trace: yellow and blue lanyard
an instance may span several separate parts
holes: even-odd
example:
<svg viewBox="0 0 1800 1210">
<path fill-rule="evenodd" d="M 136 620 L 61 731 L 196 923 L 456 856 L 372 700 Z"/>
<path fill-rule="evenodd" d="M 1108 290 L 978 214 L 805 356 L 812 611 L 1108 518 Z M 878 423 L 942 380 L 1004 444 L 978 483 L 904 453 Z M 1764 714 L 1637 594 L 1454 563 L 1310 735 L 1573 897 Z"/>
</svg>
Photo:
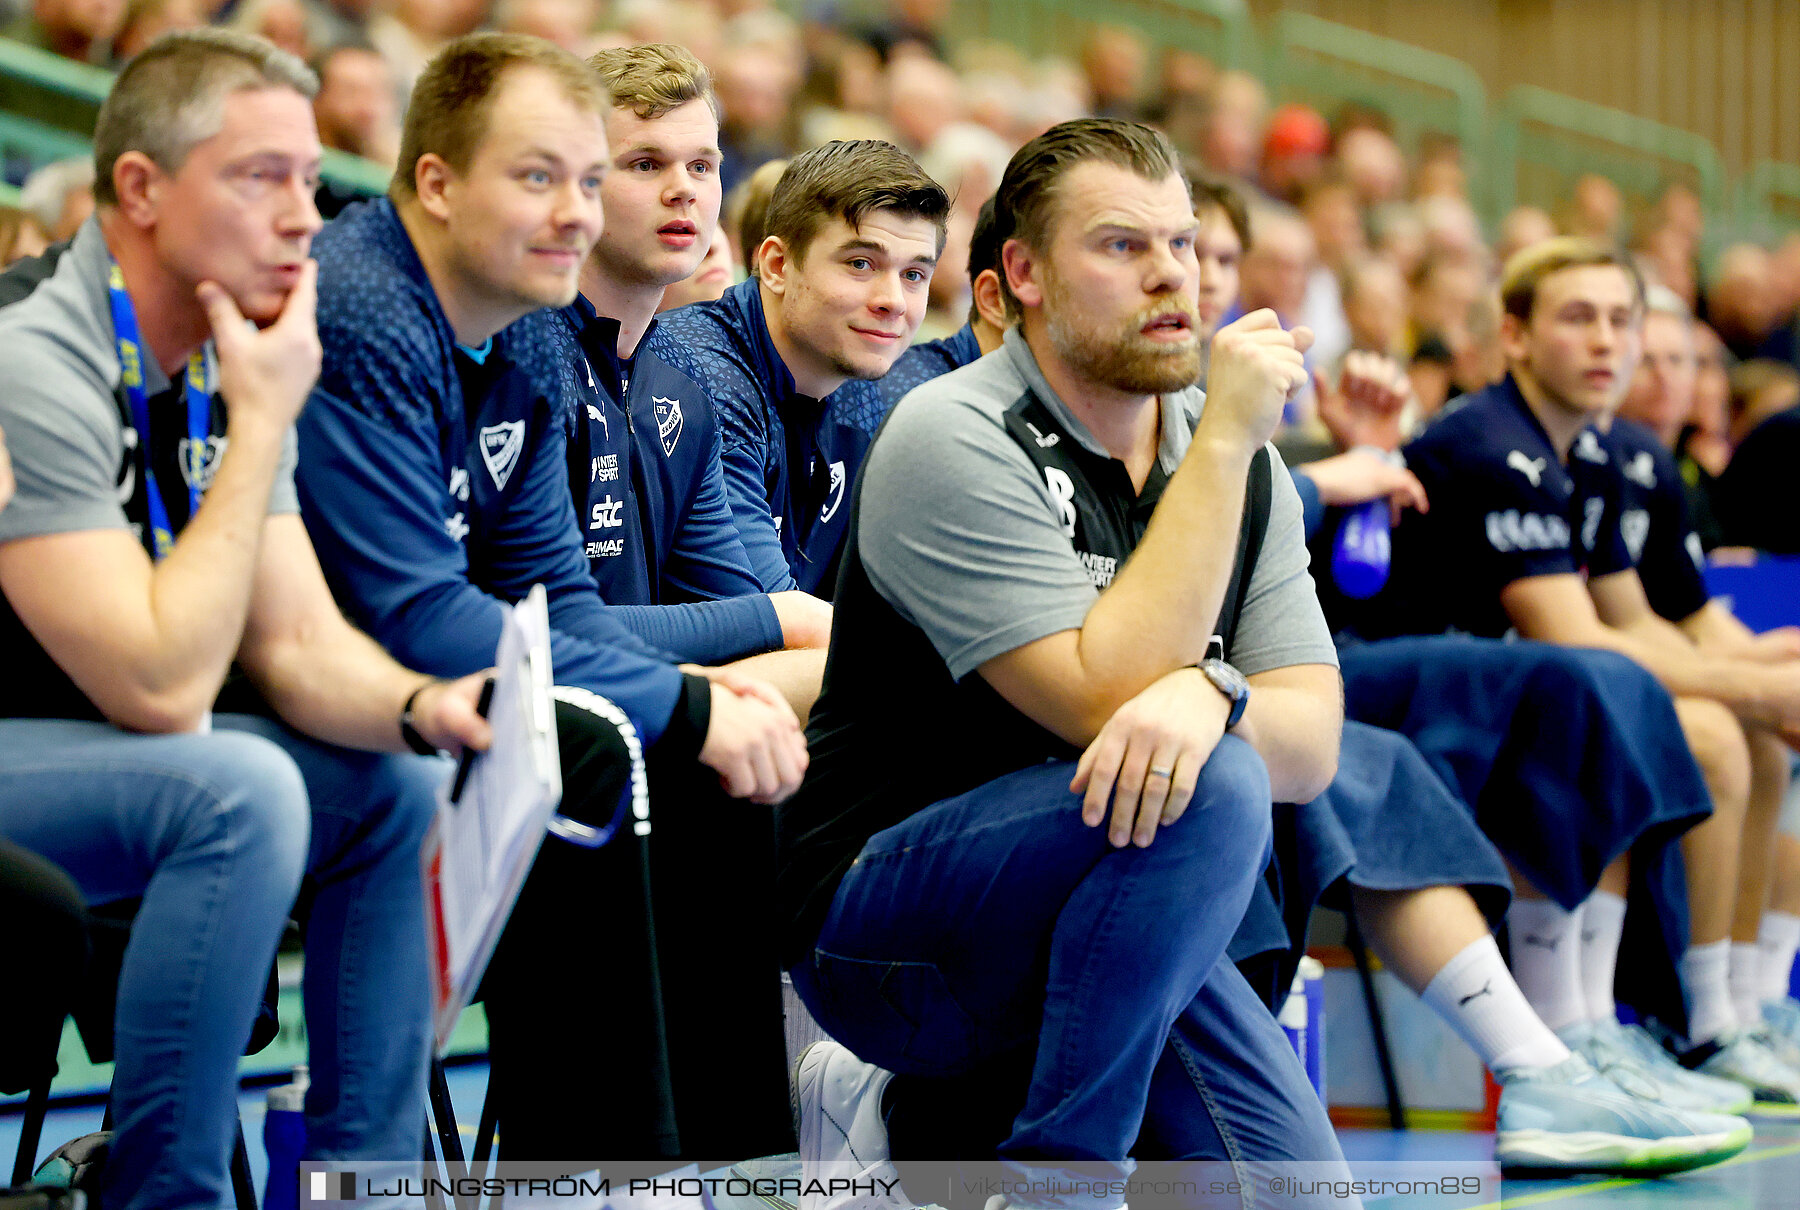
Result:
<svg viewBox="0 0 1800 1210">
<path fill-rule="evenodd" d="M 143 462 L 143 474 L 154 557 L 162 558 L 174 547 L 173 527 L 156 478 L 150 448 L 150 412 L 143 367 L 144 354 L 138 321 L 117 262 L 110 265 L 109 294 L 122 374 L 122 381 L 139 439 L 138 446 Z M 196 351 L 189 359 L 185 380 L 189 441 L 187 475 L 190 520 L 197 511 L 203 494 L 200 487 L 210 432 L 210 395 L 206 388 L 206 367 L 202 352 Z"/>
</svg>

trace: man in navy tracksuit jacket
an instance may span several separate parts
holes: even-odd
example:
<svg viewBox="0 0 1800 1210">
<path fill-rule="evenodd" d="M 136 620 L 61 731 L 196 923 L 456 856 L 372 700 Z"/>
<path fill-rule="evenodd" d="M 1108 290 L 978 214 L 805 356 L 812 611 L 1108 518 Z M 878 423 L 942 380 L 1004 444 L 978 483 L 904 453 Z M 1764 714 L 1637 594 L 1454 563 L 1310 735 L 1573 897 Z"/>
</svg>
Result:
<svg viewBox="0 0 1800 1210">
<path fill-rule="evenodd" d="M 604 601 L 617 605 L 656 605 L 690 601 L 730 601 L 717 624 L 753 638 L 757 650 L 782 646 L 780 619 L 749 567 L 732 519 L 719 466 L 719 435 L 705 391 L 640 343 L 635 357 L 619 356 L 620 322 L 598 314 L 588 298 L 580 296 L 552 317 L 559 346 L 557 361 L 567 364 L 571 380 L 563 418 L 567 439 L 567 472 L 589 568 Z"/>
<path fill-rule="evenodd" d="M 686 1027 L 663 1006 L 692 1011 L 689 987 L 666 978 L 664 940 L 697 956 L 736 951 L 735 922 L 677 913 L 664 933 L 663 902 L 693 900 L 691 879 L 729 895 L 731 863 L 771 840 L 768 816 L 717 794 L 692 802 L 684 792 L 694 780 L 764 804 L 790 793 L 806 758 L 795 719 L 771 687 L 733 676 L 732 687 L 680 671 L 666 653 L 667 609 L 604 607 L 588 571 L 567 488 L 561 379 L 547 306 L 567 306 L 602 222 L 599 182 L 606 168 L 605 95 L 585 63 L 538 40 L 481 34 L 453 42 L 421 77 L 406 124 L 409 160 L 389 198 L 348 210 L 315 245 L 325 285 L 318 317 L 326 367 L 300 424 L 302 509 L 344 610 L 376 640 L 442 676 L 491 664 L 504 606 L 540 582 L 550 594 L 565 812 L 614 837 L 596 852 L 552 840 L 543 847 L 489 969 L 486 991 L 496 1097 L 513 1157 L 572 1161 L 780 1149 L 787 1141 L 783 1059 L 713 1021 Z M 656 813 L 642 794 L 623 797 L 632 752 L 640 740 L 658 790 Z M 571 959 L 570 937 L 588 937 L 606 960 Z M 572 1104 L 554 1090 L 572 1085 L 612 1090 Z M 485 114 L 458 112 L 478 96 Z M 581 1043 L 569 1045 L 571 1023 L 581 1022 Z"/>
<path fill-rule="evenodd" d="M 714 301 L 693 304 L 665 314 L 650 347 L 664 359 L 705 387 L 718 412 L 727 495 L 752 568 L 765 591 L 799 588 L 824 597 L 832 593 L 854 477 L 887 407 L 873 381 L 891 369 L 922 321 L 930 276 L 942 247 L 948 197 L 906 154 L 886 143 L 866 140 L 828 144 L 795 157 L 770 198 L 767 239 L 755 258 L 755 276 Z"/>
</svg>

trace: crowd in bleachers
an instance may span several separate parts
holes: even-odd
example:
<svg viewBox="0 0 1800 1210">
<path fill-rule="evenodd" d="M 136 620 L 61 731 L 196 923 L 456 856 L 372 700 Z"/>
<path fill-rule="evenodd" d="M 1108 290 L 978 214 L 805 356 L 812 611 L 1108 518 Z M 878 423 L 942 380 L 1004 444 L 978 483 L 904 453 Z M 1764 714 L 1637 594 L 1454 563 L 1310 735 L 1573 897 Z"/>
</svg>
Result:
<svg viewBox="0 0 1800 1210">
<path fill-rule="evenodd" d="M 1485 224 L 1469 196 L 1467 166 L 1453 137 L 1427 134 L 1410 153 L 1397 142 L 1391 117 L 1372 104 L 1349 103 L 1326 115 L 1300 104 L 1275 105 L 1255 75 L 1222 70 L 1196 52 L 1157 48 L 1138 30 L 1103 26 L 1063 54 L 1031 58 L 1003 42 L 964 36 L 944 0 L 895 0 L 881 20 L 851 24 L 822 9 L 799 21 L 764 0 L 507 0 L 406 0 L 388 5 L 353 0 L 145 0 L 7 0 L 18 8 L 6 35 L 70 58 L 112 67 L 165 31 L 211 23 L 255 33 L 311 63 L 322 79 L 314 107 L 324 144 L 392 167 L 409 86 L 427 58 L 450 39 L 478 29 L 532 33 L 584 55 L 603 47 L 669 40 L 689 47 L 712 70 L 722 102 L 723 176 L 728 194 L 764 163 L 835 138 L 888 138 L 915 156 L 957 199 L 946 262 L 934 279 L 925 337 L 954 332 L 966 312 L 969 280 L 959 261 L 978 200 L 990 194 L 1011 151 L 1050 125 L 1083 112 L 1144 120 L 1162 128 L 1195 167 L 1242 187 L 1253 201 L 1256 238 L 1244 265 L 1244 309 L 1267 305 L 1318 334 L 1311 361 L 1329 367 L 1352 347 L 1396 356 L 1411 373 L 1423 418 L 1450 396 L 1486 384 L 1499 372 L 1497 270 L 1513 251 L 1558 232 L 1624 241 L 1648 277 L 1672 290 L 1699 319 L 1700 396 L 1672 430 L 1683 451 L 1694 448 L 1689 482 L 1710 484 L 1756 421 L 1783 410 L 1797 389 L 1788 373 L 1800 359 L 1800 233 L 1771 244 L 1733 242 L 1688 186 L 1672 182 L 1659 197 L 1628 198 L 1603 175 L 1582 176 L 1555 207 L 1524 205 Z M 79 168 L 47 170 L 0 233 L 9 260 L 71 234 L 86 208 Z M 1700 530 L 1709 547 L 1746 540 L 1708 523 Z M 1781 549 L 1800 549 L 1800 535 L 1786 536 Z"/>
<path fill-rule="evenodd" d="M 1552 211 L 1528 206 L 1484 224 L 1454 140 L 1429 137 L 1409 154 L 1379 107 L 1275 105 L 1256 78 L 1103 27 L 1064 58 L 961 37 L 943 0 L 901 0 L 857 27 L 749 0 L 39 0 L 7 27 L 21 41 L 108 68 L 170 32 L 211 22 L 250 38 L 178 52 L 254 63 L 211 137 L 318 140 L 401 171 L 388 197 L 354 206 L 321 230 L 306 173 L 285 159 L 230 196 L 202 175 L 117 145 L 25 180 L 17 212 L 0 213 L 20 497 L 0 538 L 7 632 L 58 701 L 10 703 L 12 752 L 186 732 L 213 716 L 277 780 L 291 748 L 309 788 L 381 790 L 380 824 L 340 846 L 304 837 L 306 798 L 287 777 L 270 842 L 284 875 L 238 921 L 246 953 L 272 949 L 288 881 L 323 880 L 311 918 L 346 947 L 368 876 L 357 861 L 401 866 L 428 809 L 421 768 L 359 750 L 451 749 L 484 737 L 469 709 L 501 603 L 548 583 L 559 680 L 566 812 L 618 837 L 599 854 L 551 845 L 502 943 L 484 993 L 513 1153 L 571 1160 L 593 1137 L 670 1158 L 785 1144 L 777 959 L 830 1030 L 902 1074 L 830 1046 L 801 1066 L 802 1154 L 836 1154 L 805 1131 L 823 1116 L 853 1154 L 872 1128 L 1033 1164 L 1074 1140 L 1182 1156 L 1224 1148 L 1234 1128 L 1275 1158 L 1341 1158 L 1246 979 L 1271 792 L 1290 861 L 1473 1048 L 1505 1084 L 1501 1158 L 1513 1163 L 1658 1172 L 1718 1161 L 1751 1136 L 1737 1113 L 1800 1113 L 1800 1015 L 1785 983 L 1800 942 L 1800 837 L 1777 842 L 1789 740 L 1800 735 L 1800 629 L 1755 638 L 1706 597 L 1694 545 L 1800 551 L 1782 494 L 1800 451 L 1800 233 L 1774 247 L 1725 242 L 1680 182 L 1640 200 L 1592 174 Z M 951 938 L 929 940 L 983 869 L 909 868 L 900 829 L 953 803 L 996 871 L 1061 878 L 1054 854 L 1154 851 L 1169 866 L 1107 882 L 1131 853 L 1070 856 L 1059 895 L 1139 897 L 1136 979 L 1094 945 L 1047 991 L 1031 965 L 1066 942 L 1045 902 L 972 893 Z M 243 583 L 205 595 L 198 635 L 175 629 L 120 643 L 112 666 L 85 655 L 106 621 L 43 587 L 239 573 Z M 105 366 L 132 362 L 142 299 L 157 398 L 190 408 L 184 451 L 113 452 Z M 357 1108 L 314 1094 L 315 1151 L 387 1156 L 418 1100 L 423 1032 L 384 1053 L 380 1127 L 340 1120 Z M 932 986 L 879 986 L 830 948 L 920 944 L 991 1001 L 960 1034 Z M 1180 514 L 1210 542 L 1198 465 L 1229 428 L 1250 503 L 1228 586 L 1225 551 L 1148 523 Z M 1103 1009 L 1131 1037 L 1142 1089 L 1085 1035 L 1017 1069 L 1041 1022 Z M 600 897 L 620 955 L 603 970 L 544 978 L 566 923 Z M 217 1192 L 219 1156 L 170 1161 L 138 1121 L 118 1177 Z M 1241 910 L 1158 931 L 1221 850 L 1241 856 Z M 657 1044 L 618 1057 L 565 1054 L 558 1026 L 585 1012 Z M 267 505 L 282 574 L 250 571 L 221 516 Z M 896 734 L 916 716 L 951 720 L 933 758 L 876 783 Z M 309 938 L 308 976 L 362 987 L 334 1028 L 380 1014 L 342 952 Z M 1617 1152 L 1566 1155 L 1571 1120 L 1636 1121 Z M 665 804 L 620 833 L 629 751 Z M 416 957 L 398 905 L 374 950 L 401 976 Z M 1076 406 L 1130 397 L 1142 449 Z M 37 821 L 84 883 L 111 886 L 55 820 Z M 1225 636 L 1194 638 L 1185 607 L 1217 591 Z M 1618 998 L 1666 1023 L 1665 1050 L 1619 1023 Z M 152 637 L 205 672 L 165 691 Z M 707 989 L 755 987 L 727 1025 L 706 1016 Z M 288 257 L 266 274 L 228 258 L 264 235 Z M 567 1082 L 617 1082 L 616 1103 L 572 1110 Z M 1046 233 L 1086 206 L 1104 248 Z M 1203 743 L 1157 713 L 1222 711 Z M 1181 592 L 1151 593 L 1125 560 L 1164 570 Z M 1489 935 L 1511 899 L 1512 974 Z M 1068 835 L 1007 811 L 1049 801 Z M 178 761 L 216 754 L 210 737 L 180 736 Z M 779 843 L 777 905 L 758 848 Z"/>
</svg>

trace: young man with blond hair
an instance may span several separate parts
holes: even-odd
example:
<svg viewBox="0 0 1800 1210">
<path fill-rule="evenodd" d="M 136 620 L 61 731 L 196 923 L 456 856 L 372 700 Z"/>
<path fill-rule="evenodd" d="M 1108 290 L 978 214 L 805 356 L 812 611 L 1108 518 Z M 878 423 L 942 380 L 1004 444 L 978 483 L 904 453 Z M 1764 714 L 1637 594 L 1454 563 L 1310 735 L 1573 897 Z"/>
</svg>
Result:
<svg viewBox="0 0 1800 1210">
<path fill-rule="evenodd" d="M 1404 453 L 1432 503 L 1429 513 L 1409 515 L 1395 533 L 1385 625 L 1401 632 L 1434 633 L 1450 628 L 1494 638 L 1515 629 L 1521 637 L 1624 654 L 1651 672 L 1674 696 L 1683 731 L 1713 799 L 1713 815 L 1683 835 L 1691 935 L 1679 962 L 1691 1068 L 1745 1084 L 1762 1112 L 1800 1113 L 1800 1074 L 1781 1062 L 1735 1014 L 1729 989 L 1729 954 L 1751 783 L 1751 752 L 1744 728 L 1785 729 L 1800 723 L 1800 663 L 1762 661 L 1701 650 L 1649 607 L 1621 521 L 1622 476 L 1595 424 L 1607 418 L 1627 388 L 1641 351 L 1645 299 L 1642 278 L 1624 253 L 1606 242 L 1570 238 L 1535 244 L 1509 261 L 1501 282 L 1508 374 L 1502 381 L 1448 409 Z M 1515 906 L 1514 932 L 1550 958 L 1588 928 L 1603 927 L 1616 937 L 1623 924 L 1626 870 L 1610 869 L 1590 902 L 1572 912 L 1544 899 Z"/>
</svg>

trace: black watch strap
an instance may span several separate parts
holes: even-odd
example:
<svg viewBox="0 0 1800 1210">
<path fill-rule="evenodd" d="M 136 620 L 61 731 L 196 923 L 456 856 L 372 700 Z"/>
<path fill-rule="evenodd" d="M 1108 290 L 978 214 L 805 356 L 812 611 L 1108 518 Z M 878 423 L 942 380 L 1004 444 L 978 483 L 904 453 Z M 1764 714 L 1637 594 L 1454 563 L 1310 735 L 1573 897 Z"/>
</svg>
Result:
<svg viewBox="0 0 1800 1210">
<path fill-rule="evenodd" d="M 439 749 L 426 738 L 418 729 L 414 720 L 414 709 L 417 699 L 424 690 L 437 682 L 429 681 L 414 690 L 406 700 L 399 718 L 399 729 L 403 740 L 412 751 L 421 755 L 434 756 L 439 754 Z"/>
</svg>

